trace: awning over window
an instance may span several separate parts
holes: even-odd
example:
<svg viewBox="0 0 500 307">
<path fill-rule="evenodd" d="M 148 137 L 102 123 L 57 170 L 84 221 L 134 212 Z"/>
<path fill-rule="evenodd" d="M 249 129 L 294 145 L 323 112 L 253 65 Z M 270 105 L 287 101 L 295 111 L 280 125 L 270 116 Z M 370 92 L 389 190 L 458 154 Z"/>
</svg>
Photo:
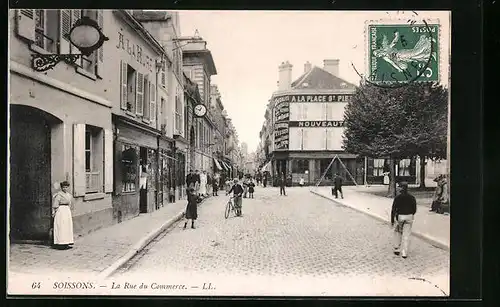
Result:
<svg viewBox="0 0 500 307">
<path fill-rule="evenodd" d="M 216 166 L 219 170 L 223 170 L 223 169 L 220 164 L 218 160 L 214 158 L 213 159 Z"/>
<path fill-rule="evenodd" d="M 270 161 L 263 166 L 265 167 L 262 167 L 261 172 L 265 172 L 266 171 L 271 172 L 271 161 Z"/>
<path fill-rule="evenodd" d="M 230 167 L 229 166 L 226 162 L 222 161 L 221 161 L 228 172 L 229 170 L 230 172 Z"/>
</svg>

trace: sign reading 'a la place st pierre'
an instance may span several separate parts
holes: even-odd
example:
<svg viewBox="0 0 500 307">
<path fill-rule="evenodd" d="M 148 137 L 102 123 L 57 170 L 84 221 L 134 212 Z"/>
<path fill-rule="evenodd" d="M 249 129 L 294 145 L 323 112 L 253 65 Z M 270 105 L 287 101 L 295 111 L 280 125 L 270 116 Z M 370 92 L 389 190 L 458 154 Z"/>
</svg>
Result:
<svg viewBox="0 0 500 307">
<path fill-rule="evenodd" d="M 275 97 L 273 100 L 276 105 L 285 102 L 307 102 L 312 103 L 316 102 L 320 103 L 331 102 L 348 102 L 352 99 L 353 95 L 351 94 L 327 94 L 329 95 L 321 94 L 313 94 L 309 95 L 283 95 Z"/>
<path fill-rule="evenodd" d="M 343 127 L 344 125 L 344 121 L 290 121 L 289 123 L 289 127 L 326 127 L 324 128 L 331 127 Z"/>
</svg>

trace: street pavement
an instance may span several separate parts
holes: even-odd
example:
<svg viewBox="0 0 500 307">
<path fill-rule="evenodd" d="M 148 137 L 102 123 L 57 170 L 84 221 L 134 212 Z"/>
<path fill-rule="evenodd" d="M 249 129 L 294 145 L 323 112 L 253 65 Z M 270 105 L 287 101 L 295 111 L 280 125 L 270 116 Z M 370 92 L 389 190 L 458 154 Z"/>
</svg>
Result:
<svg viewBox="0 0 500 307">
<path fill-rule="evenodd" d="M 75 238 L 75 243 L 73 248 L 69 250 L 56 250 L 47 245 L 25 244 L 11 244 L 9 248 L 9 278 L 17 279 L 21 276 L 38 276 L 59 274 L 65 277 L 77 274 L 86 275 L 96 275 L 106 269 L 127 253 L 135 244 L 146 236 L 152 231 L 173 217 L 185 208 L 187 201 L 180 201 L 168 204 L 159 210 L 150 213 L 146 213 L 112 226 L 97 230 L 82 237 Z"/>
<path fill-rule="evenodd" d="M 373 186 L 369 187 L 361 186 L 343 186 L 344 199 L 339 198 L 335 199 L 331 192 L 331 187 L 313 187 L 311 191 L 345 206 L 347 206 L 377 218 L 384 221 L 389 222 L 393 199 L 369 194 L 370 191 L 375 191 L 388 188 L 385 186 Z M 412 227 L 413 234 L 418 235 L 435 245 L 449 250 L 450 242 L 450 216 L 429 212 L 430 205 L 428 201 L 417 200 L 417 210 L 414 223 Z"/>
<path fill-rule="evenodd" d="M 393 231 L 386 223 L 311 193 L 307 187 L 287 188 L 287 196 L 279 196 L 279 189 L 272 187 L 265 188 L 257 187 L 254 199 L 243 199 L 243 217 L 232 217 L 224 220 L 224 209 L 228 197 L 221 196 L 208 199 L 199 209 L 199 218 L 194 229 L 182 229 L 183 223 L 179 223 L 169 231 L 158 237 L 139 254 L 112 276 L 113 280 L 173 282 L 182 282 L 194 284 L 189 291 L 169 291 L 174 295 L 279 295 L 402 295 L 440 296 L 449 294 L 449 252 L 434 246 L 416 237 L 411 238 L 409 257 L 404 259 L 393 254 L 392 245 Z M 159 295 L 158 291 L 151 290 L 142 294 Z"/>
</svg>

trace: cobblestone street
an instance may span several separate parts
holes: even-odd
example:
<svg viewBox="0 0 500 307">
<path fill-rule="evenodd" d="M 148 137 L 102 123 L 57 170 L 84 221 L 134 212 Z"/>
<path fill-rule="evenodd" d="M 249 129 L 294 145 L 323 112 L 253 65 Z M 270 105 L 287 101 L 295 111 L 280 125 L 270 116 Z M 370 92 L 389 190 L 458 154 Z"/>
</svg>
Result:
<svg viewBox="0 0 500 307">
<path fill-rule="evenodd" d="M 392 231 L 389 226 L 370 217 L 312 194 L 308 188 L 288 188 L 286 196 L 279 196 L 278 188 L 257 188 L 254 199 L 243 199 L 243 217 L 232 217 L 224 220 L 224 209 L 227 198 L 222 196 L 212 198 L 199 208 L 199 218 L 196 225 L 197 229 L 182 229 L 183 223 L 176 224 L 170 232 L 161 235 L 138 256 L 132 260 L 113 277 L 126 278 L 145 275 L 152 276 L 162 276 L 178 274 L 185 276 L 230 276 L 254 278 L 276 278 L 290 276 L 320 280 L 330 283 L 335 282 L 346 285 L 348 280 L 368 281 L 372 284 L 385 279 L 387 289 L 381 292 L 390 295 L 408 295 L 404 290 L 393 288 L 402 285 L 401 280 L 424 279 L 435 286 L 430 295 L 443 295 L 436 287 L 449 294 L 449 253 L 414 237 L 411 240 L 409 257 L 405 259 L 392 254 Z M 363 295 L 374 294 L 367 289 L 359 288 L 351 294 Z M 413 285 L 407 286 L 416 291 Z"/>
</svg>

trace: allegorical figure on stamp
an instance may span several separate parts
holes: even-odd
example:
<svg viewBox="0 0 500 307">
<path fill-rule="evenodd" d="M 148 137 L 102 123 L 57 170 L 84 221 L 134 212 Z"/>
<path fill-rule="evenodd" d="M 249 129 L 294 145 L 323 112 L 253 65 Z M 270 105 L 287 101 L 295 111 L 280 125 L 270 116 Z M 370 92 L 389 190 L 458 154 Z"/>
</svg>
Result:
<svg viewBox="0 0 500 307">
<path fill-rule="evenodd" d="M 413 62 L 427 62 L 431 56 L 436 60 L 436 52 L 432 50 L 432 42 L 434 39 L 423 34 L 422 34 L 413 48 L 407 49 L 397 49 L 396 45 L 400 38 L 399 32 L 394 32 L 394 38 L 390 44 L 386 35 L 383 35 L 382 43 L 380 48 L 373 51 L 373 55 L 384 60 L 396 69 L 397 71 L 402 72 L 407 69 L 409 64 Z"/>
</svg>

